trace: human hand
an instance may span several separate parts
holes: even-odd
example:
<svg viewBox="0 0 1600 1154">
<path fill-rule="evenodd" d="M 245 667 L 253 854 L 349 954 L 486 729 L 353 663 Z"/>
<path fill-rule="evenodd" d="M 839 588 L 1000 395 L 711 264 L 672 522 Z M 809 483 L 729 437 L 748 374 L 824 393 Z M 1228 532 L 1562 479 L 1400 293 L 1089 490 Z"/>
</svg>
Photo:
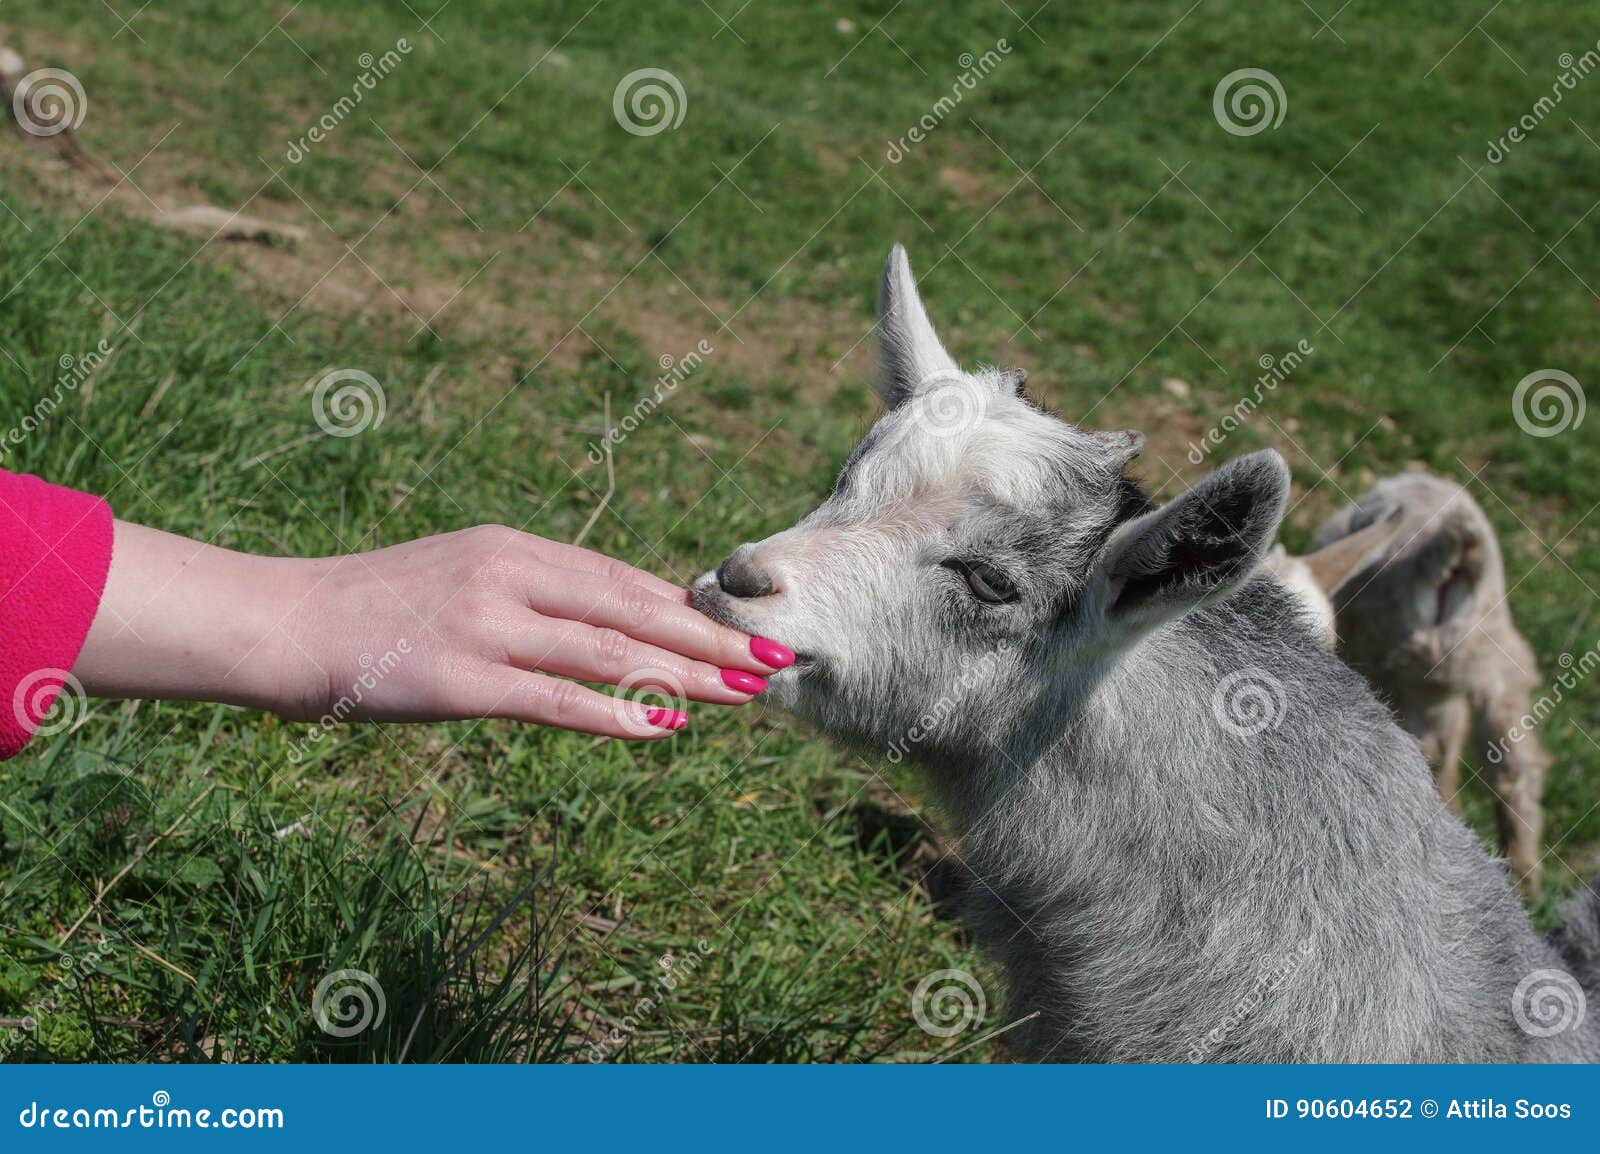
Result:
<svg viewBox="0 0 1600 1154">
<path fill-rule="evenodd" d="M 410 649 L 356 707 L 353 716 L 382 720 L 423 721 L 482 716 L 505 717 L 616 737 L 658 737 L 683 727 L 688 717 L 679 709 L 620 699 L 560 678 L 607 683 L 661 698 L 741 705 L 766 688 L 764 676 L 794 660 L 788 652 L 713 622 L 688 606 L 684 589 L 600 554 L 496 526 L 484 526 L 351 556 L 304 562 L 308 609 L 290 627 L 292 639 L 325 675 L 326 689 L 304 714 L 332 708 L 369 670 L 368 662 L 406 638 Z"/>
<path fill-rule="evenodd" d="M 688 606 L 683 589 L 597 553 L 496 526 L 477 527 L 360 554 L 320 559 L 260 558 L 215 548 L 119 521 L 106 594 L 74 673 L 90 695 L 190 698 L 256 706 L 296 719 L 424 721 L 497 716 L 624 738 L 665 737 L 687 723 L 682 700 L 741 705 L 765 688 L 764 676 L 793 662 L 790 650 L 712 622 Z M 562 677 L 620 685 L 625 695 L 604 694 Z"/>
</svg>

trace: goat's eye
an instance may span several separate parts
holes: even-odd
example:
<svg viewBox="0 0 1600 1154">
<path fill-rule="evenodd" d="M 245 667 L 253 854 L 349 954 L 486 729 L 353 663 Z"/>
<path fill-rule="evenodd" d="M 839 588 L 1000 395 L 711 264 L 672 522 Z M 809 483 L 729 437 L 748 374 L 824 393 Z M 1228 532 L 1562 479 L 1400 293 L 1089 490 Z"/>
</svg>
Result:
<svg viewBox="0 0 1600 1154">
<path fill-rule="evenodd" d="M 952 559 L 945 564 L 962 575 L 973 595 L 982 601 L 992 604 L 1002 604 L 1016 601 L 1020 594 L 1014 582 L 1002 571 L 984 562 L 970 562 Z"/>
</svg>

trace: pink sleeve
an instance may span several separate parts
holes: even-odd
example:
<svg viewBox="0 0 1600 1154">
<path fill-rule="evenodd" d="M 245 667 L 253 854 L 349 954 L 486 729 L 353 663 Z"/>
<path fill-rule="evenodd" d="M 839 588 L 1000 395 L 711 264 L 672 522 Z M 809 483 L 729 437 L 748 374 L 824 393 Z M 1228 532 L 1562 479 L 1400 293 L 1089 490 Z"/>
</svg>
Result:
<svg viewBox="0 0 1600 1154">
<path fill-rule="evenodd" d="M 33 476 L 0 471 L 0 760 L 15 755 L 26 743 L 55 700 L 82 647 L 102 595 L 111 557 L 113 534 L 111 510 L 99 497 L 53 485 Z"/>
</svg>

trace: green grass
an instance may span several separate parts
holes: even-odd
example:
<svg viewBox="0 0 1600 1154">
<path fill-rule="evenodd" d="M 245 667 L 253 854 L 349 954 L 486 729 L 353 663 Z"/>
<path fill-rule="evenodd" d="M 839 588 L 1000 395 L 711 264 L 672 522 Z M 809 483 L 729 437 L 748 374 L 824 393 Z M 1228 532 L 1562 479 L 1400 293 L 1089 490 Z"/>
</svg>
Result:
<svg viewBox="0 0 1600 1154">
<path fill-rule="evenodd" d="M 151 8 L 125 32 L 97 0 L 12 0 L 0 36 L 34 65 L 70 68 L 89 94 L 81 141 L 137 181 L 102 206 L 14 136 L 0 141 L 0 378 L 9 415 L 47 392 L 61 357 L 117 344 L 118 357 L 3 463 L 109 495 L 119 515 L 248 550 L 329 553 L 492 520 L 571 540 L 597 505 L 605 478 L 584 459 L 608 394 L 616 414 L 649 392 L 660 359 L 708 339 L 717 351 L 617 452 L 617 492 L 585 543 L 680 579 L 811 509 L 873 410 L 863 381 L 876 271 L 892 240 L 908 244 L 936 321 L 963 359 L 1026 365 L 1036 391 L 1071 419 L 1151 431 L 1146 478 L 1167 493 L 1197 474 L 1183 450 L 1251 388 L 1261 358 L 1309 340 L 1316 351 L 1219 453 L 1279 446 L 1298 480 L 1289 544 L 1371 479 L 1415 463 L 1470 482 L 1505 541 L 1512 607 L 1547 671 L 1595 643 L 1600 449 L 1591 426 L 1530 438 L 1512 421 L 1511 390 L 1536 368 L 1592 373 L 1600 243 L 1600 79 L 1587 78 L 1497 166 L 1483 154 L 1556 81 L 1559 54 L 1589 48 L 1600 6 L 1496 8 L 1479 31 L 1416 0 L 1346 10 L 1327 32 L 1302 4 L 1046 6 L 1027 31 L 1004 5 L 951 2 L 937 19 L 890 5 L 722 4 L 731 32 L 704 5 L 450 4 L 425 31 L 402 5 L 355 2 L 255 13 L 217 2 Z M 983 976 L 992 1028 L 1007 1021 L 999 988 L 862 809 L 918 810 L 915 776 L 848 756 L 777 715 L 699 709 L 683 736 L 645 749 L 495 724 L 343 730 L 305 764 L 288 759 L 301 728 L 245 712 L 191 705 L 96 703 L 77 727 L 0 766 L 0 1019 L 47 1006 L 35 1034 L 3 1033 L 9 1057 L 209 1060 L 580 1059 L 655 988 L 663 957 L 703 956 L 610 1056 L 619 1060 L 916 1060 L 957 1046 L 915 1028 L 909 991 L 929 971 L 956 965 Z M 1595 867 L 1600 838 L 1600 690 L 1584 683 L 1540 732 L 1556 759 L 1547 796 L 1551 903 Z M 151 229 L 143 196 L 239 207 L 311 230 L 295 249 L 249 253 Z M 385 421 L 355 438 L 315 437 L 308 383 L 328 365 L 369 370 L 385 387 Z M 688 96 L 683 125 L 653 137 L 629 136 L 611 115 L 617 80 L 644 66 L 671 70 Z M 1246 138 L 1222 132 L 1211 112 L 1217 80 L 1243 66 L 1270 70 L 1288 95 L 1282 125 Z M 386 992 L 384 1022 L 349 1039 L 328 1036 L 312 1019 L 313 990 L 340 968 L 370 971 Z M 362 52 L 381 54 L 404 35 L 415 50 L 299 165 L 284 153 L 355 82 Z M 899 165 L 884 153 L 1001 36 L 1013 52 Z M 55 945 L 104 884 L 132 865 L 64 948 Z M 112 944 L 90 980 L 69 977 L 99 942 Z M 1487 831 L 1486 791 L 1474 785 L 1468 813 Z"/>
</svg>

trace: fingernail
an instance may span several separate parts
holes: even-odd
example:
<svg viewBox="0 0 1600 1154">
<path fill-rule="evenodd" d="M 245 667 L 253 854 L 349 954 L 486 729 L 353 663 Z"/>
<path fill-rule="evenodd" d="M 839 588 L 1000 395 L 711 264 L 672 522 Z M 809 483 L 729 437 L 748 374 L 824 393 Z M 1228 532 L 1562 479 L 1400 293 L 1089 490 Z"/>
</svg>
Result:
<svg viewBox="0 0 1600 1154">
<path fill-rule="evenodd" d="M 767 683 L 765 679 L 756 675 L 741 671 L 729 669 L 721 669 L 721 677 L 725 685 L 731 689 L 748 694 L 759 694 L 767 688 Z"/>
<path fill-rule="evenodd" d="M 754 658 L 775 669 L 783 669 L 793 664 L 796 659 L 795 653 L 788 648 L 772 640 L 760 637 L 756 637 L 751 640 L 749 648 Z"/>
<path fill-rule="evenodd" d="M 687 724 L 688 718 L 687 714 L 681 711 L 662 708 L 650 708 L 646 714 L 646 722 L 653 726 L 673 731 L 679 730 Z"/>
</svg>

